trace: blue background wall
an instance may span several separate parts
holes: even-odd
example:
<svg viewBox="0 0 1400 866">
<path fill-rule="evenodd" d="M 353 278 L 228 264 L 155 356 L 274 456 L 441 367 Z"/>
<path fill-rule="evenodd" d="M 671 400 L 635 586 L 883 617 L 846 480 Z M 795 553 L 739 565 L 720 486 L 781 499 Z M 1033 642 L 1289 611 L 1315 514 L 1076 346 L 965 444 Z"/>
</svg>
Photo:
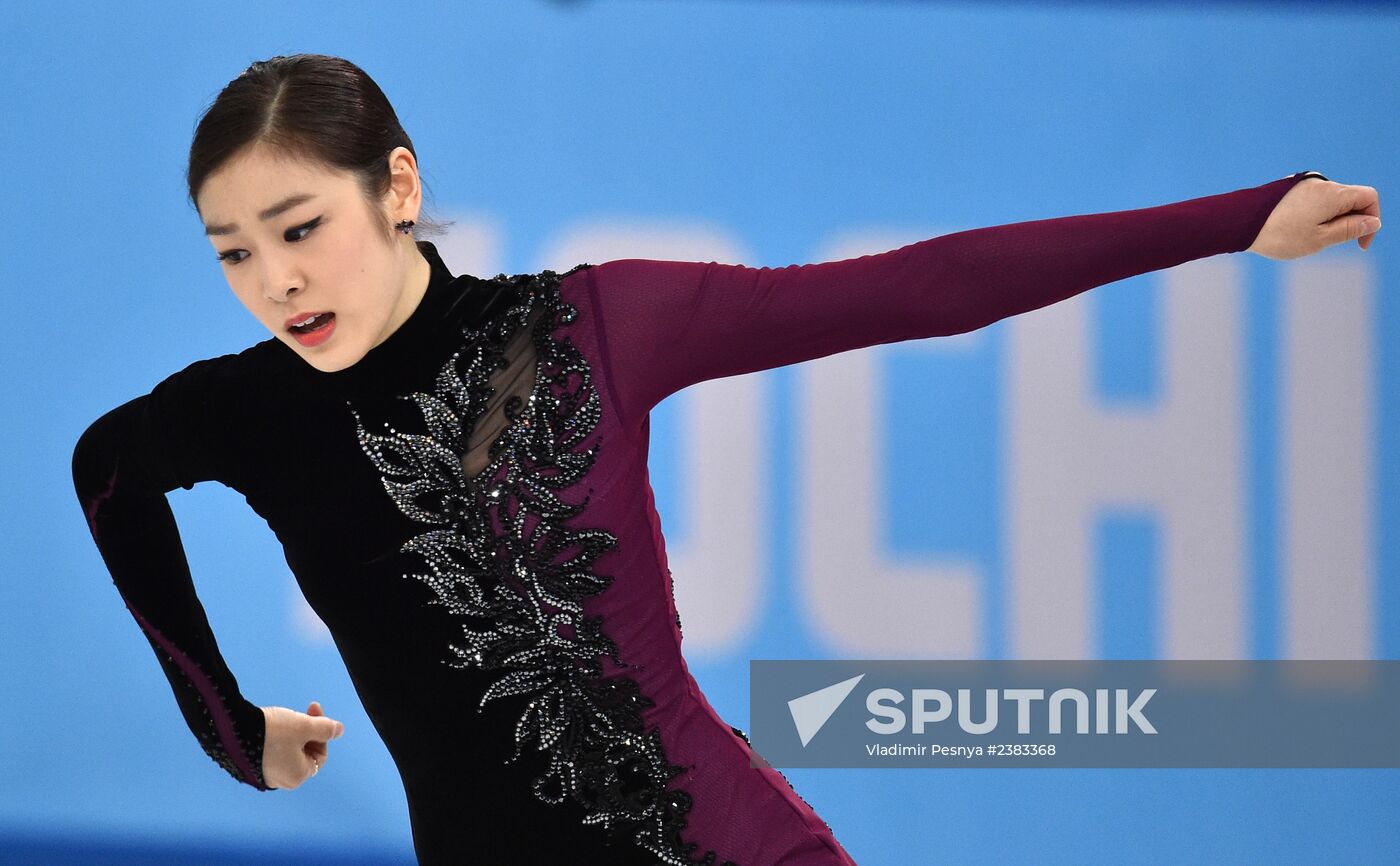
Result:
<svg viewBox="0 0 1400 866">
<path fill-rule="evenodd" d="M 1400 18 L 1390 6 L 1018 4 L 749 2 L 126 4 L 95 12 L 85 3 L 8 6 L 0 75 L 0 136 L 7 159 L 0 281 L 10 315 L 0 390 L 10 480 L 3 487 L 0 673 L 0 861 L 33 862 L 411 862 L 403 789 L 327 637 L 307 611 L 272 535 L 233 491 L 212 484 L 170 494 L 201 595 L 229 662 L 251 700 L 301 709 L 314 697 L 348 727 L 324 774 L 294 793 L 261 795 L 234 783 L 200 752 L 87 534 L 68 476 L 71 447 L 88 422 L 195 359 L 237 350 L 267 336 L 229 293 L 181 185 L 186 149 L 199 112 L 251 59 L 308 51 L 348 56 L 377 78 L 415 141 L 434 213 L 458 221 L 440 245 L 453 268 L 486 275 L 626 257 L 713 259 L 774 266 L 876 252 L 949 231 L 1053 216 L 1135 208 L 1257 185 L 1304 168 L 1389 193 L 1397 179 Z M 926 630 L 901 630 L 880 646 L 866 623 L 821 608 L 822 566 L 803 554 L 816 527 L 851 516 L 842 501 L 803 505 L 822 482 L 802 467 L 821 441 L 824 379 L 797 367 L 701 386 L 668 399 L 653 415 L 653 471 L 694 672 L 722 716 L 747 727 L 747 659 L 845 656 L 1398 657 L 1400 643 L 1400 546 L 1386 530 L 1400 514 L 1400 325 L 1394 240 L 1384 229 L 1370 252 L 1342 246 L 1297 263 L 1235 255 L 1127 280 L 940 347 L 902 344 L 828 362 L 879 384 L 883 408 L 862 428 L 884 455 L 869 477 L 886 522 L 874 542 L 881 563 L 927 568 L 965 607 L 929 605 Z M 1397 849 L 1397 770 L 793 770 L 787 775 L 859 862 L 1383 862 Z M 1173 452 L 1168 468 L 1210 452 L 1240 481 L 1221 549 L 1239 568 L 1195 581 L 1171 560 L 1170 495 L 1094 510 L 1079 554 L 1056 548 L 1044 569 L 1023 564 L 1059 481 L 1023 469 L 1039 432 L 1069 392 L 1029 375 L 1086 359 L 1093 418 L 1171 407 L 1172 363 L 1195 345 L 1166 323 L 1176 297 L 1185 321 L 1218 325 L 1215 347 L 1238 374 L 1224 458 L 1214 444 Z M 704 408 L 742 397 L 757 408 L 741 446 L 771 494 L 739 515 L 745 560 L 728 595 L 703 581 L 712 529 L 728 525 L 700 481 L 709 467 L 690 447 L 706 433 Z M 1228 618 L 1199 627 L 1167 615 L 1169 599 L 1210 603 L 1217 579 L 1238 590 Z M 1070 620 L 1028 618 L 1027 578 L 1080 591 Z M 1187 406 L 1185 429 L 1219 429 Z M 1094 470 L 1093 449 L 1066 458 Z"/>
</svg>

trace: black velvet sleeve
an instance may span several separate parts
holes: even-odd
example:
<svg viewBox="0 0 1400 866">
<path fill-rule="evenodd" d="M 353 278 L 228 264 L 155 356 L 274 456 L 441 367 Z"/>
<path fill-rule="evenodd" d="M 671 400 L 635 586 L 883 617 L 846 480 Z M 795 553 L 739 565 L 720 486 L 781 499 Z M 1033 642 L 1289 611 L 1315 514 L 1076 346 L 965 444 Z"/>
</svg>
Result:
<svg viewBox="0 0 1400 866">
<path fill-rule="evenodd" d="M 151 392 L 130 400 L 101 416 L 80 436 L 72 456 L 74 486 L 93 539 L 126 606 L 143 631 L 173 689 L 176 702 L 204 751 L 237 780 L 266 791 L 262 765 L 265 721 L 261 708 L 245 699 L 223 658 L 195 589 L 177 525 L 165 494 L 179 486 L 189 490 L 197 481 L 215 480 L 240 490 L 237 451 L 239 404 L 233 385 L 239 355 L 200 360 L 160 382 Z"/>
</svg>

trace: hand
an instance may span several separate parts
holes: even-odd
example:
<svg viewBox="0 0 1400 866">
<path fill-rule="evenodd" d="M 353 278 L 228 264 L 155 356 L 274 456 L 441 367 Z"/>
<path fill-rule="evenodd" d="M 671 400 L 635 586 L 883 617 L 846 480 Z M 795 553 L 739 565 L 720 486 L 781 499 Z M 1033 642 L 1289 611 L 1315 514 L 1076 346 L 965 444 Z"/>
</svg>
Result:
<svg viewBox="0 0 1400 866">
<path fill-rule="evenodd" d="M 1380 227 L 1380 210 L 1377 190 L 1368 186 L 1342 184 L 1314 177 L 1299 180 L 1278 203 L 1270 214 L 1259 234 L 1248 250 L 1270 259 L 1287 260 L 1310 255 L 1332 245 L 1356 239 L 1361 249 L 1368 249 Z"/>
<path fill-rule="evenodd" d="M 273 788 L 295 789 L 324 765 L 328 753 L 327 742 L 343 735 L 344 725 L 325 716 L 319 702 L 312 700 L 305 714 L 280 706 L 262 707 L 266 722 L 263 762 L 264 783 Z"/>
</svg>

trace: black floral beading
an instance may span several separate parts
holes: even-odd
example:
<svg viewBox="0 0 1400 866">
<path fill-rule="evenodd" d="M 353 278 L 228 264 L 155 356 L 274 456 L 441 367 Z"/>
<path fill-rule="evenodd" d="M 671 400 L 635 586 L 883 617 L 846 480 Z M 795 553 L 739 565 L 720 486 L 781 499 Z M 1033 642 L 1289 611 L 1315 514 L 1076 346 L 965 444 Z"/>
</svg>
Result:
<svg viewBox="0 0 1400 866">
<path fill-rule="evenodd" d="M 422 556 L 428 573 L 414 574 L 461 623 L 461 641 L 450 645 L 452 666 L 503 672 L 484 692 L 478 710 L 491 700 L 520 695 L 530 699 L 515 728 L 514 762 L 529 741 L 547 754 L 548 768 L 532 782 L 534 795 L 552 805 L 574 800 L 585 809 L 584 823 L 600 825 L 614 838 L 627 838 L 669 864 L 717 864 L 714 850 L 695 858 L 696 843 L 681 839 L 692 803 L 688 792 L 667 785 L 687 768 L 667 760 L 657 729 L 646 730 L 641 711 L 654 705 L 631 677 L 602 675 L 602 656 L 627 669 L 599 618 L 584 615 L 583 601 L 604 591 L 613 578 L 594 572 L 596 559 L 616 546 L 616 536 L 604 530 L 569 526 L 569 520 L 585 511 L 590 496 L 573 506 L 559 495 L 583 480 L 595 461 L 601 438 L 586 446 L 600 419 L 602 402 L 592 382 L 590 366 L 567 336 L 556 340 L 552 331 L 575 320 L 578 311 L 560 297 L 559 282 L 586 264 L 559 275 L 551 271 L 492 280 L 514 288 L 514 304 L 479 327 L 464 327 L 462 345 L 437 374 L 433 393 L 416 392 L 399 398 L 415 402 L 425 422 L 426 433 L 405 432 L 386 426 L 383 434 L 370 433 L 352 405 L 360 445 L 380 474 L 386 491 L 405 516 L 432 527 L 402 544 L 401 550 Z M 468 437 L 493 393 L 490 376 L 510 364 L 503 347 L 520 328 L 528 328 L 536 357 L 535 379 L 527 398 L 511 397 L 503 406 L 509 424 L 490 446 L 488 465 L 471 477 L 462 464 Z"/>
</svg>

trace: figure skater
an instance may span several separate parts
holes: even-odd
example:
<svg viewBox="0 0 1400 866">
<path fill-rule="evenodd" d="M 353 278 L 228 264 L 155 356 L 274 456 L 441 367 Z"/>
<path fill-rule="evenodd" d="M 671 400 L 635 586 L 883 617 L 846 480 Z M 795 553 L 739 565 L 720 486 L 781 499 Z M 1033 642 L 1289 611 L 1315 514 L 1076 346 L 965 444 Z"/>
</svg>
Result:
<svg viewBox="0 0 1400 866">
<path fill-rule="evenodd" d="M 249 701 L 223 660 L 196 592 L 166 493 L 213 480 L 240 492 L 276 535 L 305 598 L 326 626 L 404 784 L 419 863 L 720 864 L 810 866 L 853 863 L 825 824 L 776 769 L 752 766 L 747 736 L 717 715 L 687 671 L 663 540 L 647 477 L 648 410 L 685 386 L 880 344 L 965 333 L 1113 281 L 1215 255 L 1244 252 L 1291 260 L 1355 238 L 1364 250 L 1374 239 L 1380 213 L 1376 190 L 1303 171 L 1243 189 L 1152 207 L 975 228 L 848 260 L 780 267 L 631 259 L 495 278 L 451 274 L 432 243 L 413 234 L 425 214 L 417 153 L 385 96 L 364 70 L 341 58 L 303 53 L 255 62 L 225 87 L 198 123 L 188 159 L 188 192 L 232 292 L 272 337 L 238 352 L 196 361 L 92 422 L 73 450 L 73 480 L 89 529 L 122 599 L 157 655 L 180 709 L 203 750 L 237 780 L 260 791 L 297 789 L 320 770 L 345 727 L 311 700 L 306 712 Z M 197 320 L 195 305 L 174 312 Z"/>
</svg>

